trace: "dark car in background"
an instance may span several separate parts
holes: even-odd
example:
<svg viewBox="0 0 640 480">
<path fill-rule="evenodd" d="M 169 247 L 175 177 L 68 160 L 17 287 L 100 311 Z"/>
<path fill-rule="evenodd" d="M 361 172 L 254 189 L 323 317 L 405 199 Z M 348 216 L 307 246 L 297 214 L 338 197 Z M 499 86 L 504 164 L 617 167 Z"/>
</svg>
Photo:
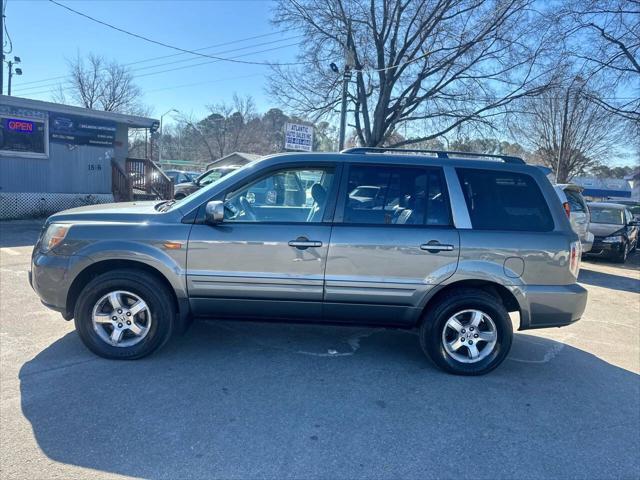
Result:
<svg viewBox="0 0 640 480">
<path fill-rule="evenodd" d="M 640 202 L 631 200 L 617 200 L 619 201 L 611 200 L 607 200 L 606 203 L 613 203 L 623 205 L 627 207 L 631 213 L 635 220 L 640 221 Z"/>
<path fill-rule="evenodd" d="M 173 170 L 164 170 L 164 173 L 170 178 L 174 185 L 178 185 L 178 184 L 191 182 L 200 175 L 198 172 L 187 171 Z"/>
<path fill-rule="evenodd" d="M 639 227 L 639 222 L 635 220 L 627 205 L 595 202 L 588 204 L 591 216 L 590 225 L 590 230 L 594 235 L 594 241 L 592 249 L 588 254 L 610 258 L 615 261 L 622 263 L 626 261 L 628 254 L 637 248 Z"/>
<path fill-rule="evenodd" d="M 178 183 L 175 185 L 174 192 L 174 199 L 182 199 L 203 187 L 221 178 L 239 168 L 239 166 L 226 166 L 224 167 L 219 167 L 213 168 L 203 173 L 194 179 L 193 177 L 184 182 Z"/>
</svg>

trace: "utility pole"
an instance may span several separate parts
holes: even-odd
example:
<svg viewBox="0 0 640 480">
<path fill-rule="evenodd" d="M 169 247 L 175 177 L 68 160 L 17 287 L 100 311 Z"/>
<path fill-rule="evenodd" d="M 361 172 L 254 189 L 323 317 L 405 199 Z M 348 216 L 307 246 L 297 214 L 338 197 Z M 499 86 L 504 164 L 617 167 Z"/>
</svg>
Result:
<svg viewBox="0 0 640 480">
<path fill-rule="evenodd" d="M 343 150 L 345 145 L 346 125 L 347 101 L 348 88 L 348 84 L 351 78 L 351 72 L 349 66 L 345 65 L 345 69 L 343 75 L 341 106 L 340 128 L 339 133 L 339 151 Z"/>
<path fill-rule="evenodd" d="M 8 68 L 8 93 L 7 91 L 8 96 L 11 96 L 12 78 L 14 74 L 13 66 L 16 64 L 20 63 L 20 57 L 14 57 L 14 61 L 9 61 L 7 62 Z M 19 75 L 18 76 L 22 75 L 22 69 L 20 68 L 16 68 L 15 71 L 15 75 Z"/>
<path fill-rule="evenodd" d="M 342 90 L 340 123 L 339 138 L 339 151 L 343 150 L 345 145 L 346 127 L 347 104 L 348 86 L 352 74 L 351 69 L 353 65 L 354 61 L 351 40 L 351 23 L 349 22 L 345 52 L 345 62 L 344 66 Z"/>
<path fill-rule="evenodd" d="M 4 87 L 4 0 L 0 0 L 0 96 L 4 93 L 3 89 Z"/>
</svg>

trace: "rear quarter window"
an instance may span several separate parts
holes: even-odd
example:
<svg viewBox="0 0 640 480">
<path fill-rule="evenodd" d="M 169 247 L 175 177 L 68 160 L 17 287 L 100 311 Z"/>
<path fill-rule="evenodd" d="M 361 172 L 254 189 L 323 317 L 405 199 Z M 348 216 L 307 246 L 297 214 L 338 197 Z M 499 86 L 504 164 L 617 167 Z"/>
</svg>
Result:
<svg viewBox="0 0 640 480">
<path fill-rule="evenodd" d="M 470 169 L 456 169 L 468 209 L 473 228 L 485 230 L 526 231 L 544 232 L 553 230 L 554 222 L 545 199 L 534 178 L 526 174 L 488 170 Z"/>
</svg>

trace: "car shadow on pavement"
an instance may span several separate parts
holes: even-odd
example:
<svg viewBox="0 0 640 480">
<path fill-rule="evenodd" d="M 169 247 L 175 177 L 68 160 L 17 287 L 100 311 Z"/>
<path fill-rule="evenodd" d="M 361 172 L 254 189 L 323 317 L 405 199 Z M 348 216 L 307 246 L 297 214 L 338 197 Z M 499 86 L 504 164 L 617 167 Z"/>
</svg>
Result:
<svg viewBox="0 0 640 480">
<path fill-rule="evenodd" d="M 638 472 L 640 376 L 566 344 L 531 335 L 516 334 L 511 355 L 499 369 L 484 377 L 457 377 L 441 373 L 422 356 L 415 334 L 397 330 L 222 322 L 195 323 L 188 333 L 149 358 L 131 362 L 101 360 L 84 350 L 75 332 L 64 336 L 23 366 L 20 372 L 22 412 L 31 424 L 38 446 L 52 460 L 99 471 L 145 478 L 440 478 L 587 477 L 591 478 L 634 477 Z M 481 456 L 482 474 L 470 472 L 466 452 L 472 450 Z"/>
<path fill-rule="evenodd" d="M 578 282 L 585 284 L 622 291 L 634 293 L 640 293 L 640 278 L 635 278 L 592 270 L 582 267 L 579 274 Z"/>
</svg>

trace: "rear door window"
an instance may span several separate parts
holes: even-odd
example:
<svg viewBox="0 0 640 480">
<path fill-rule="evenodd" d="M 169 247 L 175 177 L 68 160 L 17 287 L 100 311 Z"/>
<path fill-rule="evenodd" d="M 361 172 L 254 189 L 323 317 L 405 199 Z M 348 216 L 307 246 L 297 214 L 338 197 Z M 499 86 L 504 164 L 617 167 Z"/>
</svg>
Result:
<svg viewBox="0 0 640 480">
<path fill-rule="evenodd" d="M 545 199 L 536 182 L 531 176 L 513 172 L 473 169 L 457 169 L 458 175 L 468 209 L 471 221 L 474 229 L 491 230 L 522 231 L 551 231 L 554 227 L 554 223 Z"/>
<path fill-rule="evenodd" d="M 441 171 L 435 168 L 423 168 L 419 167 L 352 165 L 349 170 L 349 174 L 345 202 L 344 223 L 381 225 L 435 225 L 450 226 L 450 211 Z"/>
</svg>

